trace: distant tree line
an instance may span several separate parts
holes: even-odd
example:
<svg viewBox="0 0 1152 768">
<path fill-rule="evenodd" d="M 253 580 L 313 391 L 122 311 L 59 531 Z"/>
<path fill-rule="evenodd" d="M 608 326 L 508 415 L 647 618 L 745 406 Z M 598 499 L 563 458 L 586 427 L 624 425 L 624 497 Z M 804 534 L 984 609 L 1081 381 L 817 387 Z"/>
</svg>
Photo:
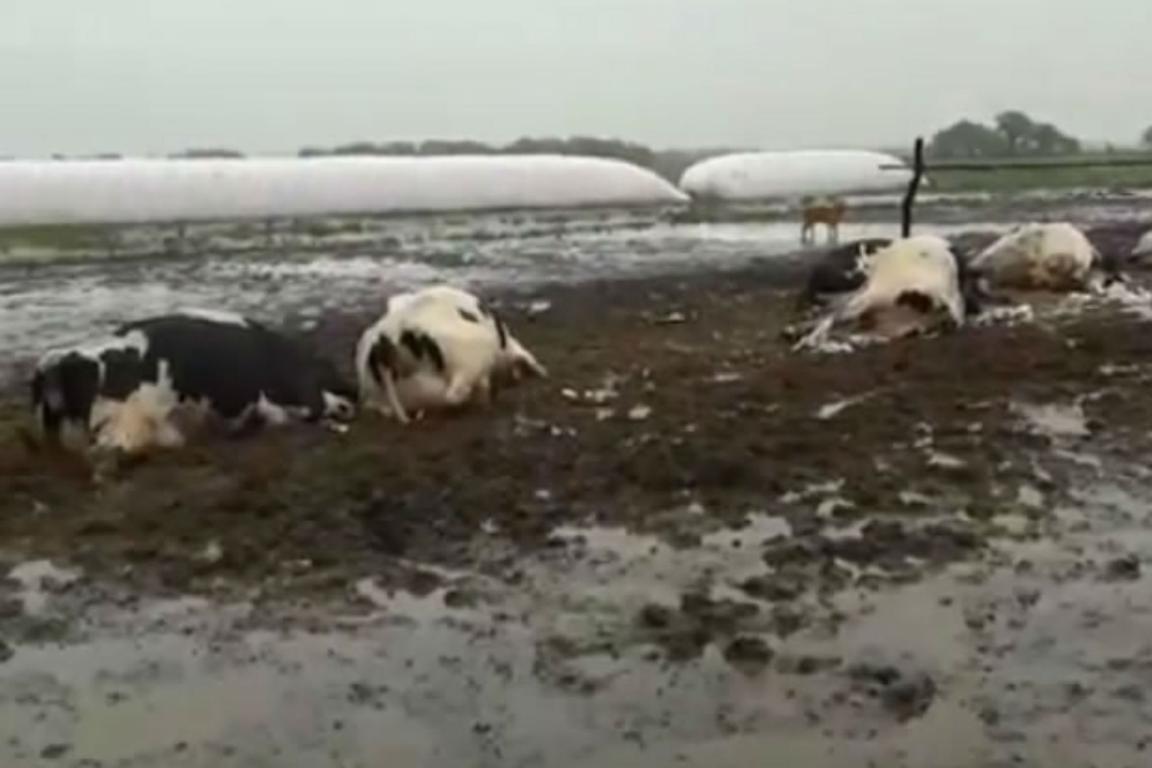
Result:
<svg viewBox="0 0 1152 768">
<path fill-rule="evenodd" d="M 179 152 L 170 154 L 169 157 L 173 159 L 241 159 L 245 157 L 244 153 L 230 148 L 209 147 L 207 148 L 192 148 Z"/>
<path fill-rule="evenodd" d="M 991 126 L 964 119 L 938 132 L 932 139 L 929 150 L 933 156 L 941 158 L 967 158 L 1045 157 L 1076 154 L 1082 151 L 1081 141 L 1062 132 L 1051 123 L 1035 121 L 1023 112 L 1013 110 L 998 114 Z"/>
<path fill-rule="evenodd" d="M 642 144 L 615 139 L 576 136 L 569 138 L 549 137 L 537 138 L 525 137 L 504 145 L 495 145 L 469 140 L 431 140 L 420 142 L 395 142 L 375 143 L 364 141 L 349 143 L 330 148 L 306 147 L 299 151 L 299 156 L 305 158 L 327 156 L 434 156 L 457 155 L 544 154 L 588 156 L 622 160 L 651 170 L 673 182 L 678 182 L 684 170 L 701 159 L 730 151 L 726 149 L 680 150 L 655 150 Z"/>
</svg>

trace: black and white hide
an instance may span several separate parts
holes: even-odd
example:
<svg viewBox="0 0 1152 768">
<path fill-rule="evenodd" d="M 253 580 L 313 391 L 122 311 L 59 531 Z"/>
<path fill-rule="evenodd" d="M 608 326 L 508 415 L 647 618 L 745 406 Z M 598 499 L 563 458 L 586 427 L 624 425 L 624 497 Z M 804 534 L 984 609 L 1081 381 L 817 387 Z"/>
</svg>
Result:
<svg viewBox="0 0 1152 768">
<path fill-rule="evenodd" d="M 870 238 L 851 242 L 824 252 L 813 269 L 799 301 L 800 307 L 820 306 L 834 303 L 858 290 L 867 280 L 872 258 L 877 252 L 891 246 L 891 238 Z"/>
<path fill-rule="evenodd" d="M 128 323 L 97 344 L 49 352 L 38 363 L 31 384 L 33 406 L 45 438 L 53 444 L 79 437 L 91 450 L 133 455 L 155 448 L 176 448 L 185 444 L 190 432 L 213 416 L 222 419 L 229 429 L 237 431 L 298 420 L 349 420 L 355 415 L 355 392 L 328 361 L 314 357 L 295 341 L 241 316 L 221 312 L 190 310 Z"/>
<path fill-rule="evenodd" d="M 547 370 L 514 338 L 501 318 L 473 294 L 443 284 L 390 297 L 385 314 L 362 334 L 356 350 L 356 367 L 362 403 L 405 424 L 412 413 L 461 407 L 469 403 L 489 403 L 493 387 L 514 383 L 525 377 L 547 377 Z"/>
<path fill-rule="evenodd" d="M 947 327 L 962 326 L 969 311 L 963 266 L 945 239 L 931 235 L 923 235 L 895 241 L 871 254 L 867 259 L 865 280 L 854 290 L 843 295 L 809 333 L 796 344 L 797 349 L 822 346 L 836 328 L 847 328 L 852 335 L 870 340 L 887 340 Z"/>
<path fill-rule="evenodd" d="M 1081 230 L 1068 222 L 1054 223 L 1030 223 L 1015 229 L 994 242 L 971 259 L 970 268 L 982 292 L 993 295 L 1000 291 L 1044 291 L 1059 292 L 1097 290 L 1123 279 L 1116 263 L 1104 259 Z"/>
</svg>

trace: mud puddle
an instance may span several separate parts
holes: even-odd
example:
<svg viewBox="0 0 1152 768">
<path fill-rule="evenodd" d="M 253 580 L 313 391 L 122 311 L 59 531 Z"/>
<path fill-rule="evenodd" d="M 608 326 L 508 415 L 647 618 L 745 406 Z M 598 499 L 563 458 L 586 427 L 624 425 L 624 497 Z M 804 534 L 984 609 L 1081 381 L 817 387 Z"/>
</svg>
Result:
<svg viewBox="0 0 1152 768">
<path fill-rule="evenodd" d="M 672 617 L 684 592 L 705 592 L 715 605 L 749 599 L 730 584 L 761 568 L 758 545 L 794 535 L 783 518 L 751 515 L 743 528 L 706 534 L 697 548 L 677 549 L 652 536 L 594 527 L 560 526 L 553 534 L 560 543 L 523 562 L 524 576 L 514 589 L 468 572 L 450 572 L 447 583 L 423 596 L 361 584 L 354 590 L 359 609 L 336 614 L 299 605 L 273 615 L 242 603 L 224 606 L 200 599 L 147 601 L 130 608 L 87 611 L 81 638 L 58 645 L 16 645 L 0 670 L 0 749 L 5 765 L 170 766 L 580 765 L 740 765 L 790 762 L 825 765 L 1143 765 L 1152 709 L 1145 696 L 1152 677 L 1152 608 L 1147 605 L 1143 565 L 1152 561 L 1152 486 L 1112 466 L 1112 483 L 1088 484 L 1035 535 L 994 539 L 987 553 L 908 585 L 856 585 L 802 606 L 808 625 L 787 634 L 746 617 L 706 640 L 695 658 L 671 660 L 658 643 L 644 641 L 645 606 L 664 600 Z M 38 562 L 21 568 L 21 585 L 52 583 L 34 609 L 39 616 L 67 615 L 85 603 L 82 590 L 68 590 L 76 574 Z M 734 654 L 728 631 L 764 653 Z"/>
</svg>

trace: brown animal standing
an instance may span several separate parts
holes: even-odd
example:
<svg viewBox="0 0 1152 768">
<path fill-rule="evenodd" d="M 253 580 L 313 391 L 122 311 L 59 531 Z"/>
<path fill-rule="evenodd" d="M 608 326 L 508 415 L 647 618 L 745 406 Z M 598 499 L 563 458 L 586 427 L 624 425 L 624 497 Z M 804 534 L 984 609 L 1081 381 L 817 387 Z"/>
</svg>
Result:
<svg viewBox="0 0 1152 768">
<path fill-rule="evenodd" d="M 804 215 L 801 239 L 802 243 L 810 243 L 814 240 L 816 224 L 824 224 L 828 232 L 828 241 L 834 243 L 838 241 L 838 235 L 839 225 L 843 218 L 846 211 L 846 205 L 841 199 L 832 201 L 806 201 L 804 209 Z"/>
</svg>

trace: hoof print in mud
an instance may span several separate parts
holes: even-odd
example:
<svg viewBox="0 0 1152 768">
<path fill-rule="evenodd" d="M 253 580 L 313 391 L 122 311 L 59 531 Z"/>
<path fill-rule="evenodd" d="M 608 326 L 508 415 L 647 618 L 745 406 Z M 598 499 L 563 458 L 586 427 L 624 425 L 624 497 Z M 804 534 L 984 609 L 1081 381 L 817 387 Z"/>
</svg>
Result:
<svg viewBox="0 0 1152 768">
<path fill-rule="evenodd" d="M 676 616 L 673 609 L 657 604 L 647 604 L 641 609 L 639 617 L 640 626 L 650 629 L 668 629 L 673 623 Z"/>
<path fill-rule="evenodd" d="M 797 655 L 799 656 L 783 656 L 779 657 L 775 666 L 776 671 L 782 674 L 802 676 L 807 676 L 834 669 L 841 664 L 841 658 L 834 656 Z"/>
<path fill-rule="evenodd" d="M 794 600 L 801 596 L 805 590 L 805 585 L 801 576 L 783 571 L 770 575 L 750 577 L 740 584 L 740 589 L 753 598 L 775 602 L 786 602 Z"/>
<path fill-rule="evenodd" d="M 867 686 L 869 695 L 878 698 L 884 709 L 902 722 L 922 716 L 928 711 L 938 692 L 935 680 L 926 672 L 909 672 L 892 665 L 860 663 L 849 668 L 848 675 L 855 683 Z"/>
<path fill-rule="evenodd" d="M 747 672 L 754 672 L 763 670 L 772 660 L 776 654 L 766 641 L 759 637 L 743 635 L 737 637 L 730 642 L 724 650 L 724 658 L 735 667 Z"/>
<path fill-rule="evenodd" d="M 1133 553 L 1110 561 L 1107 565 L 1105 571 L 1105 578 L 1110 581 L 1135 581 L 1140 579 L 1142 575 L 1142 565 L 1140 559 Z"/>
<path fill-rule="evenodd" d="M 886 709 L 903 722 L 924 715 L 930 707 L 937 693 L 937 688 L 934 680 L 926 674 L 921 673 L 909 679 L 902 679 L 884 689 L 880 697 Z"/>
<path fill-rule="evenodd" d="M 641 608 L 636 620 L 642 634 L 650 641 L 661 647 L 671 661 L 687 661 L 699 657 L 711 642 L 735 635 L 747 627 L 750 622 L 759 616 L 760 610 L 755 604 L 724 600 L 715 600 L 701 593 L 688 593 L 682 596 L 679 609 L 657 604 L 649 604 Z"/>
<path fill-rule="evenodd" d="M 70 746 L 62 744 L 53 744 L 44 748 L 40 753 L 40 757 L 45 760 L 57 760 L 66 756 L 71 750 Z"/>
</svg>

